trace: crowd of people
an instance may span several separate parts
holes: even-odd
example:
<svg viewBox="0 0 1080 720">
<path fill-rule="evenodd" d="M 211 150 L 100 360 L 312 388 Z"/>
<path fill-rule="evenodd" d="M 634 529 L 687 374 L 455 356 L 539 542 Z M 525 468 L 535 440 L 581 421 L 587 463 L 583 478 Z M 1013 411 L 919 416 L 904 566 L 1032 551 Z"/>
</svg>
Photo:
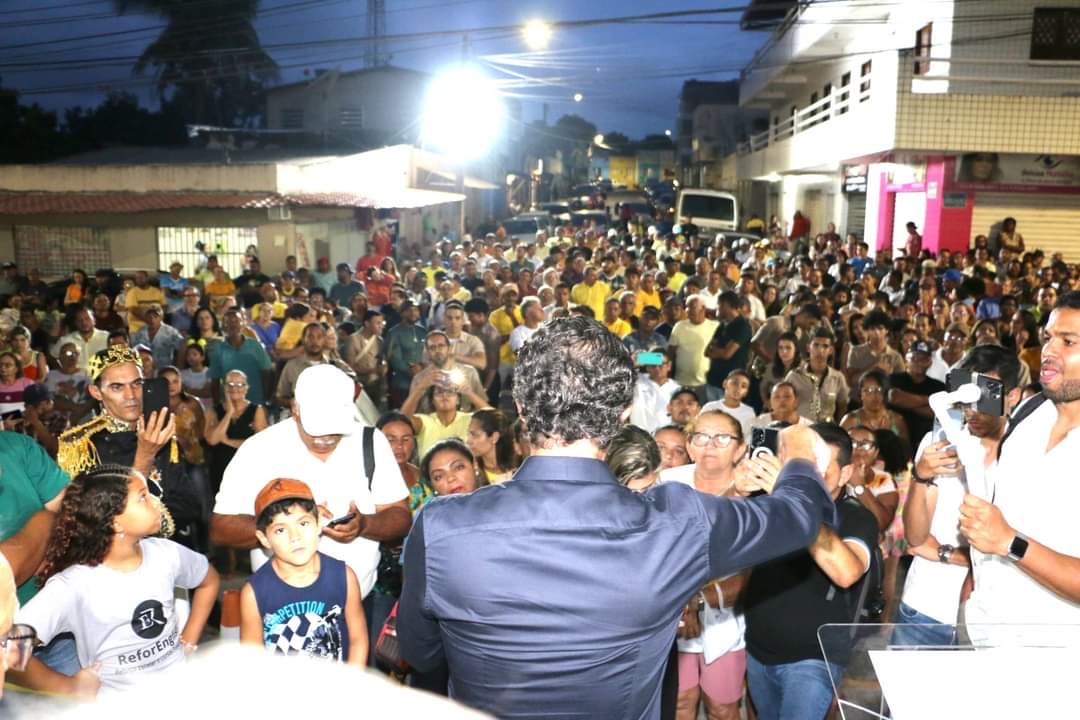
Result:
<svg viewBox="0 0 1080 720">
<path fill-rule="evenodd" d="M 761 241 L 625 220 L 610 229 L 560 227 L 514 245 L 501 229 L 483 236 L 445 234 L 421 257 L 405 257 L 383 230 L 355 263 L 319 258 L 316 269 L 300 268 L 293 256 L 271 277 L 252 253 L 235 279 L 209 254 L 187 275 L 178 261 L 164 274 L 73 271 L 70 282 L 51 285 L 7 262 L 0 277 L 1 552 L 9 561 L 22 605 L 16 627 L 40 641 L 32 656 L 5 648 L 17 685 L 81 697 L 126 688 L 195 652 L 219 595 L 218 569 L 247 572 L 240 550 L 249 550 L 252 574 L 241 595 L 241 641 L 283 652 L 375 665 L 377 636 L 403 596 L 398 624 L 414 684 L 500 714 L 508 704 L 544 702 L 542 690 L 501 695 L 476 657 L 439 646 L 440 627 L 482 636 L 486 612 L 502 612 L 431 571 L 453 551 L 487 557 L 472 593 L 487 594 L 500 577 L 499 552 L 538 532 L 531 521 L 559 528 L 558 506 L 520 489 L 546 439 L 592 438 L 618 484 L 648 499 L 653 487 L 677 484 L 736 503 L 772 493 L 784 470 L 770 430 L 810 427 L 832 453 L 818 471 L 836 514 L 800 553 L 747 555 L 748 564 L 667 559 L 665 595 L 697 583 L 678 603 L 676 637 L 648 650 L 660 663 L 644 678 L 663 683 L 663 703 L 638 687 L 626 697 L 679 720 L 737 717 L 747 692 L 759 718 L 824 718 L 834 695 L 816 632 L 826 622 L 898 622 L 897 642 L 951 644 L 965 608 L 969 623 L 1076 619 L 1080 551 L 1066 521 L 1076 491 L 1066 483 L 1076 402 L 1072 354 L 1080 324 L 1080 269 L 1026 247 L 1011 218 L 993 243 L 981 234 L 968 252 L 928 251 L 912 223 L 904 253 L 874 257 L 853 233 L 794 234 L 761 224 Z M 528 412 L 575 388 L 583 402 L 620 376 L 621 366 L 598 364 L 597 377 L 582 379 L 528 354 L 536 338 L 601 347 L 632 369 L 616 425 L 588 435 Z M 929 397 L 944 390 L 953 370 L 997 380 L 1002 412 L 966 407 L 963 431 L 984 454 L 975 459 L 937 431 Z M 514 482 L 522 508 L 493 503 L 506 528 L 471 550 L 455 539 L 447 515 L 419 512 L 444 495 L 499 498 L 478 489 Z M 598 671 L 534 646 L 514 649 L 569 673 Z M 1035 476 L 1056 499 L 1049 509 L 1027 485 L 1024 462 L 1059 469 Z M 1005 446 L 1006 413 L 1023 404 L 1032 417 Z M 409 604 L 410 586 L 451 595 Z M 594 598 L 626 614 L 630 593 Z M 640 623 L 664 624 L 666 616 L 628 613 Z M 174 586 L 190 590 L 186 602 L 173 601 Z M 1015 446 L 1022 435 L 1031 443 L 1026 459 Z M 491 659 L 506 672 L 522 660 Z M 467 523 L 485 524 L 474 503 Z M 545 571 L 568 572 L 554 556 Z M 618 404 L 618 392 L 592 402 Z"/>
</svg>

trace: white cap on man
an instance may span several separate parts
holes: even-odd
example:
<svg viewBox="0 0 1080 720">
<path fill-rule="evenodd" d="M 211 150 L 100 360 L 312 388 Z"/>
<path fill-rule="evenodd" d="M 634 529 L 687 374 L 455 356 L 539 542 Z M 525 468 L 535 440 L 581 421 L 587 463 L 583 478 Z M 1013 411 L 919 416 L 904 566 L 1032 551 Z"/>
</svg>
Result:
<svg viewBox="0 0 1080 720">
<path fill-rule="evenodd" d="M 348 435 L 355 431 L 360 420 L 355 406 L 355 382 L 344 372 L 331 364 L 318 364 L 307 368 L 300 373 L 295 386 L 295 400 L 304 432 L 311 436 Z"/>
</svg>

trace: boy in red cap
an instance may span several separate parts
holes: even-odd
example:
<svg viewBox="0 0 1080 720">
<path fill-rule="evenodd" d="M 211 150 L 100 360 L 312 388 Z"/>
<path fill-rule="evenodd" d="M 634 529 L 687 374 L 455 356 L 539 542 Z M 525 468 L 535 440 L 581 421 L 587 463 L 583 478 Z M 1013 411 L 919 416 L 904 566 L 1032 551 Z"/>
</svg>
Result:
<svg viewBox="0 0 1080 720">
<path fill-rule="evenodd" d="M 364 667 L 367 659 L 368 640 L 359 584 L 353 571 L 341 561 L 317 551 L 323 523 L 311 489 L 299 480 L 280 478 L 271 481 L 260 491 L 255 500 L 256 534 L 258 540 L 272 555 L 271 560 L 254 573 L 241 591 L 240 642 L 263 645 L 274 653 L 326 658 Z"/>
</svg>

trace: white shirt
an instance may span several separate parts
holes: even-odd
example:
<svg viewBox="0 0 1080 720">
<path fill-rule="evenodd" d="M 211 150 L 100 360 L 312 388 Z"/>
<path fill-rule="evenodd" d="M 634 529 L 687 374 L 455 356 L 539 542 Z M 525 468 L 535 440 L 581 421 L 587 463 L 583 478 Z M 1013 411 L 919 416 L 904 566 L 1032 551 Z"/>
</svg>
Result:
<svg viewBox="0 0 1080 720">
<path fill-rule="evenodd" d="M 84 339 L 81 333 L 77 331 L 68 334 L 62 337 L 57 345 L 57 351 L 66 343 L 73 343 L 79 350 L 78 366 L 80 370 L 86 372 L 88 359 L 98 352 L 107 348 L 109 332 L 95 327 L 89 340 Z"/>
<path fill-rule="evenodd" d="M 522 324 L 513 329 L 509 337 L 509 341 L 511 349 L 516 354 L 526 342 L 540 329 L 539 325 L 535 328 L 530 328 L 526 325 Z"/>
<path fill-rule="evenodd" d="M 776 421 L 773 417 L 772 412 L 759 415 L 751 422 L 751 428 L 762 427 L 767 427 Z M 796 424 L 801 425 L 809 425 L 813 424 L 812 421 L 800 415 Z"/>
<path fill-rule="evenodd" d="M 751 429 L 752 424 L 756 417 L 753 408 L 744 403 L 735 408 L 730 407 L 725 404 L 723 399 L 707 403 L 701 408 L 701 413 L 712 411 L 719 411 L 729 415 L 739 421 L 742 431 L 744 441 L 748 441 L 750 437 Z"/>
<path fill-rule="evenodd" d="M 750 319 L 760 322 L 764 322 L 767 318 L 765 308 L 760 298 L 756 295 L 751 293 L 752 294 L 742 295 L 748 300 L 750 307 Z"/>
<path fill-rule="evenodd" d="M 680 387 L 674 380 L 670 379 L 662 385 L 658 385 L 647 374 L 641 373 L 635 385 L 630 417 L 630 423 L 645 430 L 651 434 L 671 421 L 667 411 L 672 395 Z"/>
<path fill-rule="evenodd" d="M 927 371 L 927 376 L 937 380 L 942 383 L 946 382 L 948 372 L 956 367 L 963 358 L 963 356 L 955 363 L 950 365 L 944 359 L 942 353 L 942 349 L 939 348 L 932 353 L 932 362 L 930 367 Z"/>
<path fill-rule="evenodd" d="M 959 565 L 947 564 L 915 556 L 904 584 L 902 599 L 907 605 L 943 624 L 953 624 L 957 622 L 961 588 L 967 574 L 967 568 Z M 967 492 L 966 478 L 962 476 L 936 476 L 937 496 L 930 524 L 930 533 L 939 543 L 960 547 L 968 544 L 959 531 L 959 509 Z M 931 441 L 933 435 L 928 433 L 923 439 L 915 455 L 916 459 Z"/>
<path fill-rule="evenodd" d="M 33 626 L 42 642 L 48 643 L 60 633 L 74 633 L 80 666 L 85 667 L 101 662 L 99 674 L 103 692 L 134 688 L 150 674 L 161 672 L 183 662 L 184 654 L 179 638 L 181 622 L 174 604 L 174 587 L 195 588 L 202 582 L 208 572 L 208 562 L 205 557 L 166 539 L 146 538 L 139 543 L 143 556 L 139 569 L 123 572 L 104 566 L 73 565 L 50 578 L 42 589 L 18 613 L 18 622 Z"/>
<path fill-rule="evenodd" d="M 253 515 L 256 496 L 269 481 L 278 478 L 293 478 L 305 482 L 312 490 L 316 503 L 327 507 L 335 518 L 347 515 L 351 500 L 362 514 L 375 514 L 377 505 L 388 505 L 407 498 L 408 491 L 388 442 L 381 431 L 374 432 L 375 468 L 371 491 L 368 490 L 363 460 L 362 425 L 356 423 L 355 432 L 342 438 L 338 446 L 325 461 L 316 458 L 303 443 L 294 418 L 290 418 L 248 438 L 241 446 L 225 470 L 213 512 L 222 515 Z M 380 555 L 378 542 L 360 537 L 349 543 L 341 543 L 324 535 L 319 542 L 319 550 L 348 564 L 357 575 L 364 596 L 374 585 Z M 260 547 L 251 551 L 252 571 L 256 570 L 269 559 L 269 554 Z"/>
<path fill-rule="evenodd" d="M 721 612 L 717 616 L 724 628 L 716 631 L 724 640 L 726 644 L 726 652 L 736 651 L 745 647 L 745 620 L 742 613 L 736 613 L 733 608 L 720 608 Z M 696 489 L 694 478 L 696 464 L 686 465 L 662 470 L 658 477 L 658 483 L 680 483 Z M 704 631 L 702 636 L 685 640 L 677 640 L 679 652 L 698 653 L 704 653 Z"/>
<path fill-rule="evenodd" d="M 1077 509 L 1080 505 L 1080 486 L 1075 472 L 1080 462 L 1080 430 L 1075 428 L 1050 451 L 1046 451 L 1048 438 L 1058 416 L 1055 405 L 1047 400 L 1015 428 L 1003 447 L 1000 460 L 987 470 L 987 486 L 994 489 L 994 501 L 1011 527 L 1055 551 L 1069 556 L 1080 557 L 1080 534 L 1077 530 Z M 972 550 L 976 587 L 966 606 L 967 622 L 972 625 L 983 623 L 1026 623 L 1048 625 L 1080 625 L 1080 604 L 1070 602 L 1036 581 L 1006 557 L 979 553 Z"/>
</svg>

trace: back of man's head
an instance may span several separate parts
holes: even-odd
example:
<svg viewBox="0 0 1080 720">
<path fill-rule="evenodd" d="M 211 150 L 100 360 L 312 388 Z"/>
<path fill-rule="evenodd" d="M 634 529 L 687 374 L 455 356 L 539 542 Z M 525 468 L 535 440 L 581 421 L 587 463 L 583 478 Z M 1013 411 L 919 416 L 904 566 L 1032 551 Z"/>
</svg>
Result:
<svg viewBox="0 0 1080 720">
<path fill-rule="evenodd" d="M 850 464 L 853 450 L 853 443 L 846 430 L 833 423 L 819 422 L 810 426 L 829 446 L 837 451 L 837 465 L 842 468 Z"/>
<path fill-rule="evenodd" d="M 621 415 L 632 403 L 635 374 L 629 352 L 619 339 L 600 323 L 580 316 L 553 321 L 543 326 L 519 352 L 515 373 L 513 395 L 527 424 L 532 445 L 540 447 L 589 439 L 602 449 L 617 434 L 622 423 Z"/>
<path fill-rule="evenodd" d="M 993 372 L 999 376 L 1004 386 L 1004 392 L 1008 393 L 1018 386 L 1021 369 L 1019 357 L 1015 353 L 999 345 L 986 344 L 977 346 L 968 351 L 959 364 L 957 368 L 982 374 Z"/>
</svg>

